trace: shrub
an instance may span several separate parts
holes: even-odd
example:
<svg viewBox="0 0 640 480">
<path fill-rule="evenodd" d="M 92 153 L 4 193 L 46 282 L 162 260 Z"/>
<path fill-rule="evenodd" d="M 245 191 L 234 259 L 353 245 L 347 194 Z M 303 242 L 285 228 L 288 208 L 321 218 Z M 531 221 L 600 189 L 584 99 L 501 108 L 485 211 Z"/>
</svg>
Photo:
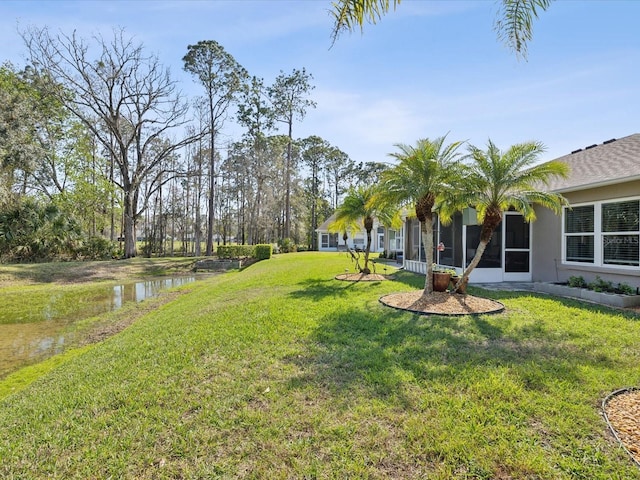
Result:
<svg viewBox="0 0 640 480">
<path fill-rule="evenodd" d="M 636 294 L 636 289 L 625 283 L 618 283 L 616 287 L 612 282 L 603 280 L 600 276 L 596 276 L 595 280 L 588 284 L 582 276 L 571 276 L 568 280 L 568 286 L 573 287 L 586 288 L 598 292 L 615 293 L 628 295 L 632 295 Z"/>
<path fill-rule="evenodd" d="M 451 275 L 457 275 L 456 270 L 453 268 L 436 264 L 435 263 L 432 265 L 432 269 L 433 273 L 447 273 Z"/>
<path fill-rule="evenodd" d="M 55 204 L 42 204 L 34 199 L 27 198 L 0 211 L 0 255 L 14 261 L 27 261 L 44 260 L 56 258 L 73 258 L 77 253 L 81 237 L 80 225 L 70 213 L 61 211 Z"/>
<path fill-rule="evenodd" d="M 617 289 L 616 289 L 619 293 L 627 295 L 632 295 L 636 294 L 637 290 L 625 283 L 618 283 Z"/>
<path fill-rule="evenodd" d="M 570 276 L 568 280 L 568 285 L 571 287 L 581 288 L 585 288 L 587 287 L 587 283 L 583 277 L 581 276 Z"/>
<path fill-rule="evenodd" d="M 280 246 L 280 252 L 283 253 L 292 253 L 297 251 L 297 247 L 294 241 L 290 238 L 286 238 L 284 239 L 283 239 L 279 242 Z"/>
<path fill-rule="evenodd" d="M 588 288 L 594 291 L 599 292 L 614 292 L 613 282 L 603 280 L 600 276 L 596 276 L 595 281 L 588 285 Z"/>
<path fill-rule="evenodd" d="M 237 259 L 241 258 L 254 257 L 255 253 L 255 246 L 251 245 L 221 245 L 217 247 L 217 254 L 220 259 Z"/>
<path fill-rule="evenodd" d="M 117 256 L 116 245 L 104 237 L 98 236 L 89 236 L 83 243 L 78 252 L 80 256 L 84 258 L 84 259 L 99 260 L 109 259 Z"/>
<path fill-rule="evenodd" d="M 269 244 L 259 244 L 255 246 L 255 253 L 254 255 L 257 260 L 261 260 L 270 259 L 272 254 L 272 246 Z"/>
</svg>

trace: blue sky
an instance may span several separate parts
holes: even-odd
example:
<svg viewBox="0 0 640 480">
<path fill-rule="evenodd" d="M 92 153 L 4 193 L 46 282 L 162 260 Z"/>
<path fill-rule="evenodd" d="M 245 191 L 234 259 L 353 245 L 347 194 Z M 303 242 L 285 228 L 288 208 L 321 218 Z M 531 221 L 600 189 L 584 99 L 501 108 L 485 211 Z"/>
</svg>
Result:
<svg viewBox="0 0 640 480">
<path fill-rule="evenodd" d="M 318 135 L 349 154 L 356 161 L 388 161 L 396 143 L 414 144 L 418 138 L 448 135 L 448 140 L 465 140 L 482 147 L 490 137 L 501 149 L 525 140 L 541 140 L 548 148 L 542 160 L 553 159 L 585 146 L 640 132 L 640 35 L 637 30 L 640 2 L 629 0 L 556 1 L 535 23 L 533 42 L 529 46 L 528 61 L 520 60 L 498 41 L 492 27 L 498 6 L 493 0 L 459 1 L 406 0 L 378 24 L 365 26 L 364 33 L 344 34 L 331 49 L 330 37 L 332 22 L 328 14 L 331 0 L 133 1 L 5 1 L 0 2 L 0 62 L 9 61 L 20 67 L 25 65 L 25 49 L 17 28 L 49 26 L 53 31 L 76 32 L 87 38 L 96 32 L 109 36 L 113 27 L 122 27 L 167 65 L 187 95 L 200 94 L 200 89 L 182 69 L 182 59 L 189 44 L 208 39 L 216 40 L 253 75 L 264 78 L 269 85 L 279 73 L 303 67 L 314 76 L 316 110 L 310 110 L 304 122 L 294 125 L 294 137 Z M 225 130 L 228 140 L 239 139 L 240 129 L 229 122 Z"/>
</svg>

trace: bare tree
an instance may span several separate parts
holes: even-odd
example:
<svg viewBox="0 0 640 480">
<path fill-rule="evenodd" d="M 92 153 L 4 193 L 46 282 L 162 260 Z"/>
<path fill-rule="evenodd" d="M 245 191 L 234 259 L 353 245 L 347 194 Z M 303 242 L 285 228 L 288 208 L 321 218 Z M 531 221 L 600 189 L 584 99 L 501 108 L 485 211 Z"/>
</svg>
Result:
<svg viewBox="0 0 640 480">
<path fill-rule="evenodd" d="M 32 64 L 45 72 L 57 83 L 64 85 L 64 89 L 51 92 L 81 120 L 111 155 L 120 174 L 117 185 L 123 190 L 124 223 L 123 228 L 125 257 L 136 257 L 136 223 L 146 206 L 145 192 L 140 189 L 144 181 L 148 181 L 157 187 L 163 176 L 158 166 L 176 151 L 200 137 L 199 133 L 185 137 L 177 141 L 166 141 L 175 130 L 187 123 L 188 104 L 184 102 L 166 68 L 161 65 L 157 56 L 144 54 L 143 46 L 126 37 L 123 30 L 114 30 L 113 39 L 107 40 L 99 35 L 93 36 L 90 43 L 78 37 L 76 33 L 52 35 L 46 27 L 41 29 L 32 28 L 22 33 Z M 154 187 L 145 189 L 147 195 L 155 192 Z"/>
</svg>

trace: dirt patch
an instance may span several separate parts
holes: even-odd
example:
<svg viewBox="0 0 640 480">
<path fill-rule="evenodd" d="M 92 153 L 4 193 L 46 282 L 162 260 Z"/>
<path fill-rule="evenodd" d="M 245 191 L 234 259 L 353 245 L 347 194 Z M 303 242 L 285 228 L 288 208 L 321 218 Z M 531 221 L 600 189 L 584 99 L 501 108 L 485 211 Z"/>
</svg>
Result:
<svg viewBox="0 0 640 480">
<path fill-rule="evenodd" d="M 496 301 L 488 299 L 465 294 L 453 294 L 445 292 L 433 292 L 427 296 L 423 296 L 423 290 L 407 292 L 386 295 L 380 298 L 380 302 L 390 307 L 398 309 L 426 315 L 430 314 L 435 315 L 467 315 L 491 313 L 496 313 L 504 310 L 504 305 Z"/>
<path fill-rule="evenodd" d="M 61 284 L 95 282 L 100 281 L 120 281 L 150 277 L 193 274 L 195 259 L 183 257 L 143 258 L 138 257 L 133 259 L 78 262 L 57 262 L 26 264 L 8 264 L 0 265 L 0 288 L 19 285 L 28 285 L 42 283 L 57 283 Z"/>
<path fill-rule="evenodd" d="M 363 281 L 367 282 L 378 281 L 392 280 L 394 277 L 390 275 L 384 275 L 372 273 L 373 274 L 353 273 L 349 273 L 347 274 L 341 274 L 336 276 L 335 279 L 343 281 L 347 281 L 358 282 Z"/>
<path fill-rule="evenodd" d="M 618 438 L 639 466 L 640 466 L 640 390 L 629 390 L 629 391 L 615 395 L 608 400 L 605 409 L 605 413 L 611 427 L 615 432 Z"/>
<path fill-rule="evenodd" d="M 104 323 L 100 323 L 94 326 L 78 341 L 78 345 L 81 346 L 98 343 L 110 337 L 119 333 L 134 323 L 143 316 L 157 309 L 161 306 L 172 301 L 187 292 L 186 290 L 163 293 L 157 297 L 135 305 L 135 309 L 120 312 L 116 312 L 117 320 Z"/>
</svg>

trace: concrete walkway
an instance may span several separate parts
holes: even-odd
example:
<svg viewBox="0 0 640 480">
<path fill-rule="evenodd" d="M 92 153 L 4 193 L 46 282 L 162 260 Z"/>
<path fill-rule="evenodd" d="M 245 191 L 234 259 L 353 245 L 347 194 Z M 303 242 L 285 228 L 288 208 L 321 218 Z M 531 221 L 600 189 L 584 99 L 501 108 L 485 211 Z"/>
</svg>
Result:
<svg viewBox="0 0 640 480">
<path fill-rule="evenodd" d="M 526 291 L 531 292 L 536 291 L 533 282 L 501 282 L 497 283 L 470 283 L 469 285 L 473 287 L 477 287 L 482 288 L 487 290 L 498 291 Z"/>
</svg>

